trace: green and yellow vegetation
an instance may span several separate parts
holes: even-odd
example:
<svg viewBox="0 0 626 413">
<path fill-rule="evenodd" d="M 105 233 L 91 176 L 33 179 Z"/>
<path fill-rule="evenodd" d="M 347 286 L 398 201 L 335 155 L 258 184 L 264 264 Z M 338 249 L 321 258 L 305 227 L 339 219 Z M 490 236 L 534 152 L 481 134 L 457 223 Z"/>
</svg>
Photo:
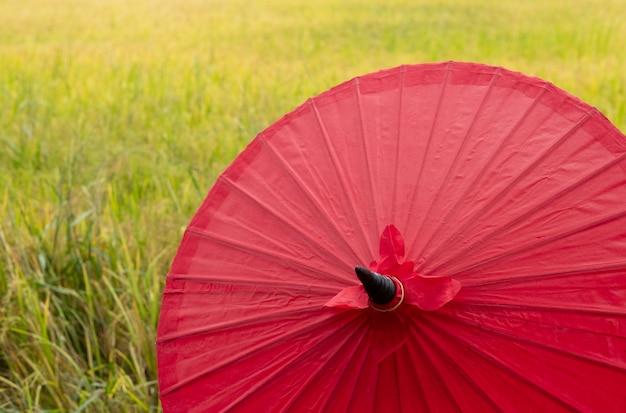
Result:
<svg viewBox="0 0 626 413">
<path fill-rule="evenodd" d="M 44 411 L 137 412 L 159 410 L 155 340 L 163 282 L 183 230 L 217 176 L 258 132 L 305 100 L 338 83 L 361 74 L 402 64 L 452 60 L 485 62 L 544 78 L 599 108 L 620 130 L 626 130 L 626 12 L 622 0 L 525 1 L 479 0 L 314 0 L 245 1 L 241 0 L 0 0 L 0 412 Z"/>
</svg>

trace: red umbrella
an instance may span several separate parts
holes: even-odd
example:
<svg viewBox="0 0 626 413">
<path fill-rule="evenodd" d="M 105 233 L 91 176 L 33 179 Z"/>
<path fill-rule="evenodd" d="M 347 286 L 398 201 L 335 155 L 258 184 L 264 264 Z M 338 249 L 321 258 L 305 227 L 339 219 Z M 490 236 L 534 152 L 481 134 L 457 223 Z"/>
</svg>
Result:
<svg viewBox="0 0 626 413">
<path fill-rule="evenodd" d="M 157 339 L 161 399 L 165 411 L 335 412 L 458 411 L 570 411 L 619 412 L 626 410 L 626 139 L 604 116 L 587 104 L 544 81 L 496 67 L 453 62 L 399 67 L 356 78 L 313 98 L 262 132 L 219 178 L 188 227 L 166 281 Z"/>
</svg>

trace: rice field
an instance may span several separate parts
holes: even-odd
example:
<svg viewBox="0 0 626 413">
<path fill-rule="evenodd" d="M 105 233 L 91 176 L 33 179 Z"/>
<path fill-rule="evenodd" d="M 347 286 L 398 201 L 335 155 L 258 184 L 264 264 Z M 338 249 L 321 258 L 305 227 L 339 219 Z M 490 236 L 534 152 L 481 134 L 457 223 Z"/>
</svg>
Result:
<svg viewBox="0 0 626 413">
<path fill-rule="evenodd" d="M 626 128 L 626 11 L 621 0 L 526 1 L 455 0 L 316 0 L 221 1 L 217 0 L 0 0 L 0 412 L 150 412 L 159 410 L 155 339 L 163 283 L 183 230 L 218 175 L 258 132 L 310 97 L 354 76 L 402 64 L 452 60 L 484 62 L 546 79 L 596 107 L 624 132 Z"/>
</svg>

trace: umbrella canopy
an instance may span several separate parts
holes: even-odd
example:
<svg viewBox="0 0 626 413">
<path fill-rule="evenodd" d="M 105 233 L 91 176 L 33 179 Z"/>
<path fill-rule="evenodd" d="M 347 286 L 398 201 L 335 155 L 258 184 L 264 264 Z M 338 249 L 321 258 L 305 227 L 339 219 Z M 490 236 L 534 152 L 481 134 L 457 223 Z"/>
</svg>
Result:
<svg viewBox="0 0 626 413">
<path fill-rule="evenodd" d="M 324 412 L 467 411 L 577 411 L 614 412 L 626 410 L 626 138 L 597 110 L 547 82 L 497 67 L 452 62 L 398 67 L 353 79 L 309 100 L 258 135 L 217 181 L 188 226 L 166 281 L 157 337 L 160 395 L 165 411 Z"/>
</svg>

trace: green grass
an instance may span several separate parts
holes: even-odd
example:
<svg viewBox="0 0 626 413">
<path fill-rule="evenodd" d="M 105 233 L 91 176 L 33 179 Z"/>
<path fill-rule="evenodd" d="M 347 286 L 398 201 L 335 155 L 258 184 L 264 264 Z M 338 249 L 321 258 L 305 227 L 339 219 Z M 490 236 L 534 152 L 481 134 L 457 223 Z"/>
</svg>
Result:
<svg viewBox="0 0 626 413">
<path fill-rule="evenodd" d="M 401 64 L 450 60 L 477 61 L 506 67 L 549 80 L 602 110 L 622 131 L 626 128 L 626 11 L 621 1 L 582 0 L 556 3 L 547 1 L 509 2 L 490 0 L 396 0 L 236 1 L 0 0 L 0 303 L 0 411 L 158 411 L 157 371 L 154 342 L 163 282 L 183 230 L 218 174 L 258 132 L 309 97 L 357 75 Z"/>
</svg>

